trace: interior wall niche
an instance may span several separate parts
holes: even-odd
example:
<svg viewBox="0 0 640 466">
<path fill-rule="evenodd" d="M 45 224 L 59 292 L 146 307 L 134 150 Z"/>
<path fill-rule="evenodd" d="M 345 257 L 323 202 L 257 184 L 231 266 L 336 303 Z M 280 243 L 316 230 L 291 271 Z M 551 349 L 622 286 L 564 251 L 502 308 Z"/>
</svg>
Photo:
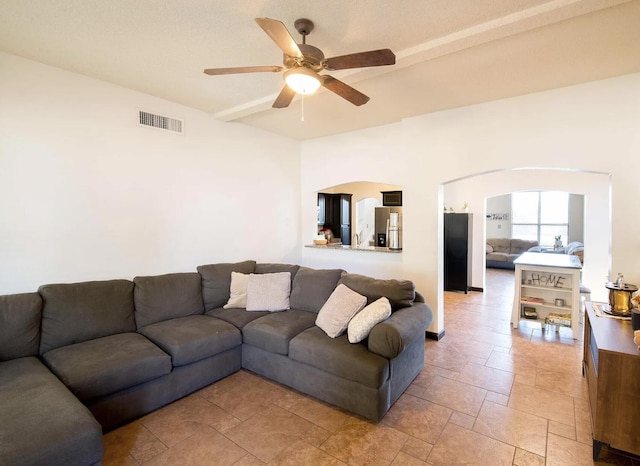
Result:
<svg viewBox="0 0 640 466">
<path fill-rule="evenodd" d="M 382 191 L 402 191 L 402 186 L 366 181 L 357 181 L 328 187 L 317 191 L 317 194 L 328 194 L 332 195 L 343 194 L 350 195 L 350 218 L 351 220 L 349 236 L 353 243 L 357 234 L 359 244 L 374 245 L 374 229 L 375 207 L 382 205 Z M 328 219 L 324 215 L 326 207 L 323 200 L 319 196 L 317 223 L 317 232 L 323 229 L 327 223 Z"/>
</svg>

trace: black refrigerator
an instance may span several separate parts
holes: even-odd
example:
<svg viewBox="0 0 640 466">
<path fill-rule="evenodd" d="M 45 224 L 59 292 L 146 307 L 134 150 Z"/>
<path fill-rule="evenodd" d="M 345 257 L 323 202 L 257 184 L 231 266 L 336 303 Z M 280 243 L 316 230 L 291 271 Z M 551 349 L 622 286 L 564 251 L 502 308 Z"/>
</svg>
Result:
<svg viewBox="0 0 640 466">
<path fill-rule="evenodd" d="M 462 291 L 466 293 L 471 289 L 472 260 L 472 214 L 464 213 L 444 213 L 444 290 L 449 291 Z"/>
</svg>

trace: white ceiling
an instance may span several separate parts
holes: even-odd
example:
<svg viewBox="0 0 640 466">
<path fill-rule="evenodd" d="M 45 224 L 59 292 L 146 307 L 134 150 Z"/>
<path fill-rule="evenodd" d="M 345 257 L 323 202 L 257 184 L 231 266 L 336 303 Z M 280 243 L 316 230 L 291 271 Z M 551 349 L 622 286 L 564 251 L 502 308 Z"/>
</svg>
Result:
<svg viewBox="0 0 640 466">
<path fill-rule="evenodd" d="M 321 0 L 50 0 L 46 1 L 0 0 L 0 50 L 130 88 L 211 113 L 216 120 L 238 121 L 299 140 L 392 123 L 410 116 L 611 77 L 640 71 L 640 0 Z M 316 24 L 306 42 L 322 49 L 327 57 L 390 47 L 398 57 L 396 66 L 330 72 L 372 98 L 367 104 L 357 108 L 326 89 L 304 99 L 304 123 L 299 96 L 287 109 L 271 109 L 271 105 L 283 85 L 281 74 L 263 73 L 207 77 L 203 68 L 282 64 L 282 53 L 255 22 L 257 16 L 281 20 L 298 42 L 300 37 L 292 26 L 296 18 L 307 17 Z"/>
</svg>

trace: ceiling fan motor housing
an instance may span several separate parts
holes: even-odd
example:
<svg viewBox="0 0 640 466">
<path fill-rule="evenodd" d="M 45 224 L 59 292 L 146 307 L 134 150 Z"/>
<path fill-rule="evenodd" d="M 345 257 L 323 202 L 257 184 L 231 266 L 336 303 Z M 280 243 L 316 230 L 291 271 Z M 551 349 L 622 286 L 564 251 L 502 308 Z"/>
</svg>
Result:
<svg viewBox="0 0 640 466">
<path fill-rule="evenodd" d="M 284 55 L 283 63 L 286 68 L 291 68 L 303 66 L 313 69 L 315 71 L 321 71 L 324 67 L 325 57 L 323 53 L 319 48 L 306 44 L 297 44 L 304 57 L 301 58 Z"/>
</svg>

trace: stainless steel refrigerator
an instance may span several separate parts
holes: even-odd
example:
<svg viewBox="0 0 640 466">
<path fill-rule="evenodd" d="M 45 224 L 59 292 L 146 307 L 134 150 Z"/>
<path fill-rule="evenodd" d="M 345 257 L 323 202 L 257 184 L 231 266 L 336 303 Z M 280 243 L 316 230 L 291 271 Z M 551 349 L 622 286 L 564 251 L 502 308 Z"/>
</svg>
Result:
<svg viewBox="0 0 640 466">
<path fill-rule="evenodd" d="M 388 247 L 392 249 L 402 249 L 403 240 L 402 239 L 402 207 L 375 207 L 375 233 L 374 238 L 378 247 Z"/>
</svg>

